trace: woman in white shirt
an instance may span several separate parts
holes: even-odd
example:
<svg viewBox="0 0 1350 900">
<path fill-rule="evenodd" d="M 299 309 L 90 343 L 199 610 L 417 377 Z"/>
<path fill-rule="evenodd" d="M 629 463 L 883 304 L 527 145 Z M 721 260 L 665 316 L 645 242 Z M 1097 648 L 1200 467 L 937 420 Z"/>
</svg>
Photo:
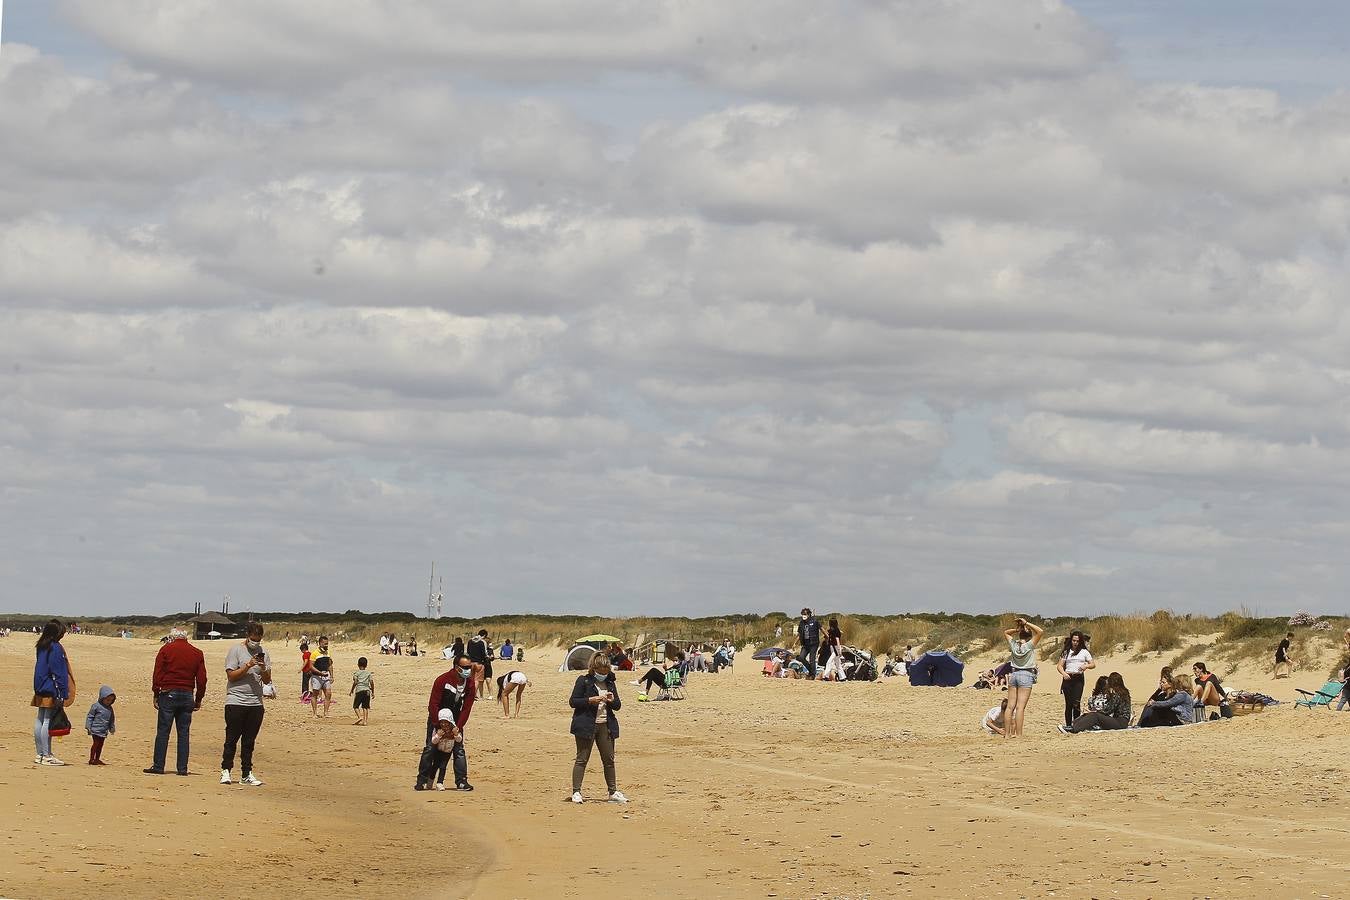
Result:
<svg viewBox="0 0 1350 900">
<path fill-rule="evenodd" d="M 1075 630 L 1070 633 L 1056 668 L 1062 678 L 1061 689 L 1065 704 L 1064 718 L 1066 727 L 1082 714 L 1081 705 L 1085 682 L 1084 672 L 1095 667 L 1095 662 L 1087 646 L 1087 640 L 1081 631 Z"/>
</svg>

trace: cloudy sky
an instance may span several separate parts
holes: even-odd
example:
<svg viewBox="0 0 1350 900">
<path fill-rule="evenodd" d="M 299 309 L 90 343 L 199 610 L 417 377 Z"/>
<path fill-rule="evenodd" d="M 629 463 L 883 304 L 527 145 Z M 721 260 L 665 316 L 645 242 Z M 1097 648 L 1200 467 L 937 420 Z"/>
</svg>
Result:
<svg viewBox="0 0 1350 900">
<path fill-rule="evenodd" d="M 1309 4 L 1293 17 L 1262 3 L 842 0 L 444 3 L 431 0 L 7 0 L 0 58 L 0 610 L 163 613 L 232 595 L 235 609 L 422 609 L 432 560 L 445 575 L 446 612 L 548 611 L 697 614 L 788 609 L 1100 611 L 1348 611 L 1350 322 L 1346 305 L 1350 224 L 1350 12 L 1344 4 Z"/>
</svg>

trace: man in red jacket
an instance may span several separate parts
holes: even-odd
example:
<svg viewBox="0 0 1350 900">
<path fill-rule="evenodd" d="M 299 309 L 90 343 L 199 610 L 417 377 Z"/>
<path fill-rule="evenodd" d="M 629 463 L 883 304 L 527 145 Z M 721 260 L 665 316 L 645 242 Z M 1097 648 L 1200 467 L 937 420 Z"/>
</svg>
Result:
<svg viewBox="0 0 1350 900">
<path fill-rule="evenodd" d="M 441 710 L 450 710 L 459 731 L 463 733 L 476 696 L 472 663 L 467 656 L 461 656 L 456 659 L 455 667 L 438 676 L 433 684 L 428 704 L 428 716 L 426 744 L 430 744 Z M 468 791 L 474 790 L 467 780 L 467 759 L 464 748 L 464 741 L 460 739 L 452 753 L 452 758 L 457 790 Z"/>
<path fill-rule="evenodd" d="M 158 722 L 152 766 L 143 770 L 146 774 L 164 774 L 170 728 L 177 728 L 177 746 L 176 773 L 181 776 L 187 776 L 192 713 L 199 709 L 206 691 L 207 675 L 202 652 L 187 641 L 187 635 L 182 629 L 174 628 L 156 656 L 152 677 L 152 691 L 158 715 Z"/>
</svg>

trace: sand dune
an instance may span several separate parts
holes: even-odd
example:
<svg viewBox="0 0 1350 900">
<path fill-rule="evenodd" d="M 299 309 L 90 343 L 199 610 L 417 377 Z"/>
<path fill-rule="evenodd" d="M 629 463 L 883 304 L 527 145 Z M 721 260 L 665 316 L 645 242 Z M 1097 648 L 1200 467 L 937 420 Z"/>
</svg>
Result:
<svg viewBox="0 0 1350 900">
<path fill-rule="evenodd" d="M 683 897 L 881 897 L 922 890 L 953 897 L 1086 896 L 1342 896 L 1350 873 L 1350 806 L 1345 799 L 1350 715 L 1285 708 L 1198 728 L 1063 737 L 1053 731 L 1062 705 L 1045 677 L 1034 696 L 1026 739 L 1010 744 L 977 732 L 989 691 L 913 688 L 898 681 L 843 685 L 767 681 L 747 658 L 732 673 L 694 676 L 685 702 L 639 704 L 626 683 L 618 754 L 620 783 L 631 804 L 568 803 L 572 747 L 566 698 L 573 677 L 555 671 L 561 652 L 530 653 L 522 667 L 534 680 L 521 719 L 504 721 L 495 703 L 477 706 L 467 731 L 473 794 L 418 793 L 411 790 L 429 684 L 444 664 L 428 658 L 382 657 L 355 645 L 334 648 L 343 693 L 331 719 L 316 720 L 296 702 L 298 654 L 271 641 L 282 697 L 269 707 L 255 760 L 263 788 L 217 785 L 225 643 L 204 644 L 213 683 L 206 704 L 194 721 L 193 778 L 147 776 L 154 722 L 147 689 L 155 642 L 70 635 L 65 642 L 79 677 L 80 697 L 71 711 L 77 732 L 55 745 L 67 768 L 33 767 L 29 698 L 32 636 L 0 639 L 0 672 L 13 685 L 1 740 L 0 801 L 8 811 L 0 891 L 6 897 L 44 897 L 72 891 L 130 897 L 258 895 L 275 896 L 317 889 L 349 896 L 539 897 L 621 892 Z M 83 765 L 89 744 L 79 724 L 100 682 L 118 689 L 118 734 L 108 740 L 102 770 Z M 369 655 L 379 686 L 369 729 L 351 726 L 345 691 L 355 658 Z M 1101 668 L 1122 670 L 1138 702 L 1151 689 L 1159 661 L 1119 664 L 1106 658 Z M 1320 670 L 1276 683 L 1264 676 L 1239 678 L 1241 685 L 1292 700 L 1292 686 L 1321 686 Z M 604 797 L 599 768 L 588 774 L 588 796 Z"/>
</svg>

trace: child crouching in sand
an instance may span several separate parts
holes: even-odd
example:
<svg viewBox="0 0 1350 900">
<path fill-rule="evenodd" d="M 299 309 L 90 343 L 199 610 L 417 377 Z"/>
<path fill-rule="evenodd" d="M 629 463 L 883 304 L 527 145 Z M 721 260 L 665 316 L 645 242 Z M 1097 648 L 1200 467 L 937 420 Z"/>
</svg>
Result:
<svg viewBox="0 0 1350 900">
<path fill-rule="evenodd" d="M 88 765 L 106 765 L 101 759 L 101 753 L 106 737 L 115 732 L 115 714 L 112 708 L 117 696 L 111 687 L 105 685 L 100 688 L 98 700 L 92 704 L 86 716 L 85 729 L 92 739 Z"/>
<path fill-rule="evenodd" d="M 1003 735 L 1008 701 L 1005 697 L 999 705 L 991 708 L 982 721 L 982 728 L 989 734 Z"/>
<path fill-rule="evenodd" d="M 439 710 L 437 725 L 420 759 L 416 790 L 445 790 L 444 781 L 448 765 L 456 744 L 462 742 L 463 738 L 453 719 L 453 713 L 447 709 Z"/>
</svg>

